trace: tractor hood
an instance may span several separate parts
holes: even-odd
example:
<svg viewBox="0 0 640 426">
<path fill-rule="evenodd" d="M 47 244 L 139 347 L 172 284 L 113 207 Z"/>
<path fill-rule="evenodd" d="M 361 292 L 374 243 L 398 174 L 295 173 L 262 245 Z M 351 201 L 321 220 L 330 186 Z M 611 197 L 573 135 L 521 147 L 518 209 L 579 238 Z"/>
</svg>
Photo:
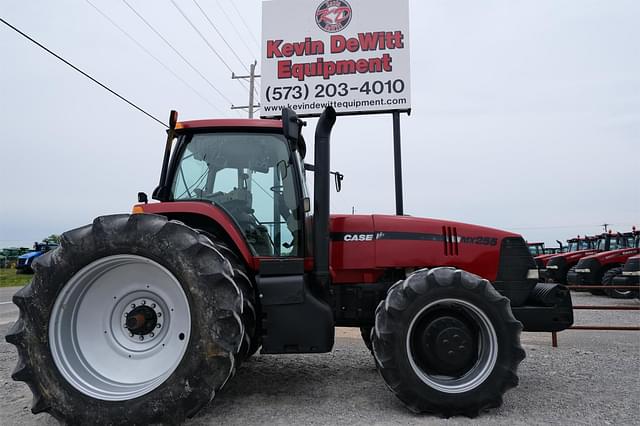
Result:
<svg viewBox="0 0 640 426">
<path fill-rule="evenodd" d="M 525 249 L 531 264 L 535 267 L 533 259 L 520 235 L 495 229 L 451 221 L 403 216 L 371 215 L 332 215 L 330 223 L 331 247 L 331 266 L 334 272 L 347 271 L 396 268 L 401 269 L 419 268 L 430 265 L 455 266 L 477 274 L 492 281 L 496 279 L 502 244 L 505 238 L 513 238 Z M 354 275 L 353 279 L 358 280 L 367 279 Z M 344 282 L 345 276 L 338 280 Z"/>
<path fill-rule="evenodd" d="M 537 262 L 539 261 L 546 265 L 547 261 L 551 258 L 558 255 L 557 253 L 553 254 L 549 254 L 539 255 L 534 258 L 536 261 Z"/>
<path fill-rule="evenodd" d="M 595 249 L 590 249 L 588 250 L 584 250 L 559 254 L 554 255 L 547 259 L 547 263 L 553 259 L 563 259 L 569 263 L 575 262 L 587 256 L 593 255 L 599 253 L 599 251 Z"/>
<path fill-rule="evenodd" d="M 581 259 L 581 262 L 592 260 L 590 259 L 597 260 L 600 264 L 617 263 L 622 262 L 632 256 L 636 255 L 640 253 L 640 248 L 623 248 L 625 249 L 620 249 L 603 252 L 601 252 L 587 256 Z"/>
<path fill-rule="evenodd" d="M 537 265 L 542 268 L 543 267 L 547 266 L 547 262 L 553 257 L 559 255 L 556 253 L 552 254 L 542 254 L 539 256 L 534 257 L 534 261 L 535 260 Z"/>
</svg>

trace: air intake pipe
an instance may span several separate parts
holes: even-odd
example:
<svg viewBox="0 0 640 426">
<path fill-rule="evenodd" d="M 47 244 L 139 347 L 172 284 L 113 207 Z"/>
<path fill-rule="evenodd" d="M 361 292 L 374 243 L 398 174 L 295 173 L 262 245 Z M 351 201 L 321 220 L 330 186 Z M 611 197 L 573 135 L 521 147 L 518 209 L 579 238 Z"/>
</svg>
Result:
<svg viewBox="0 0 640 426">
<path fill-rule="evenodd" d="M 321 115 L 316 127 L 315 138 L 314 202 L 313 234 L 314 238 L 314 273 L 318 287 L 328 296 L 330 282 L 329 271 L 329 246 L 330 242 L 329 227 L 330 195 L 330 135 L 336 120 L 336 110 L 332 107 L 327 107 Z"/>
</svg>

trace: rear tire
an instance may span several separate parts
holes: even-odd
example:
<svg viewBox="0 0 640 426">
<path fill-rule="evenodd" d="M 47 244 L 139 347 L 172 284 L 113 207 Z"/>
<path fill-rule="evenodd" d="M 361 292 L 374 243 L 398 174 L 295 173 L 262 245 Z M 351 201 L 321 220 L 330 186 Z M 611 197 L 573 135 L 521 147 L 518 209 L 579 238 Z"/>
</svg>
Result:
<svg viewBox="0 0 640 426">
<path fill-rule="evenodd" d="M 476 417 L 481 410 L 501 406 L 503 393 L 518 384 L 517 365 L 526 357 L 519 338 L 523 326 L 513 317 L 508 299 L 498 293 L 488 281 L 470 273 L 452 268 L 437 268 L 417 271 L 398 285 L 393 286 L 376 310 L 375 330 L 372 336 L 373 351 L 378 369 L 388 386 L 412 411 L 433 413 L 447 417 L 457 415 Z"/>
<path fill-rule="evenodd" d="M 215 235 L 203 230 L 198 230 L 203 234 L 209 238 L 215 246 L 230 263 L 234 274 L 234 280 L 239 289 L 242 293 L 243 299 L 242 319 L 245 328 L 245 332 L 243 336 L 243 342 L 239 354 L 240 361 L 246 360 L 256 353 L 261 346 L 261 335 L 258 323 L 258 311 L 259 307 L 256 301 L 256 294 L 255 287 L 251 279 L 244 263 L 236 252 L 220 238 Z"/>
<path fill-rule="evenodd" d="M 18 347 L 19 360 L 11 378 L 28 383 L 33 393 L 32 413 L 47 412 L 67 424 L 118 424 L 179 423 L 206 405 L 234 373 L 236 356 L 242 342 L 241 295 L 233 280 L 229 263 L 207 238 L 181 223 L 169 221 L 163 216 L 139 214 L 97 217 L 93 224 L 64 233 L 59 248 L 40 257 L 34 264 L 35 274 L 33 281 L 14 296 L 13 301 L 20 309 L 20 317 L 5 339 Z"/>
<path fill-rule="evenodd" d="M 633 290 L 613 289 L 605 289 L 605 293 L 610 297 L 616 299 L 632 299 L 638 297 L 638 292 Z M 618 275 L 622 275 L 623 267 L 616 267 L 607 271 L 604 275 L 602 281 L 602 286 L 613 286 L 613 278 Z"/>
</svg>

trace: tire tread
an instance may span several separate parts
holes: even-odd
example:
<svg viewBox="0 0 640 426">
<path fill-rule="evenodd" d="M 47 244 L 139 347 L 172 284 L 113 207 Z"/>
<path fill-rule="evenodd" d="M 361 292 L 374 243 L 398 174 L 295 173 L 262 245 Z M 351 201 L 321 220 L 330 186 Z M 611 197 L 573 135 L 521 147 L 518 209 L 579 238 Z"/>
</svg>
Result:
<svg viewBox="0 0 640 426">
<path fill-rule="evenodd" d="M 103 216 L 96 218 L 91 224 L 65 232 L 58 248 L 38 258 L 34 264 L 35 275 L 31 282 L 15 294 L 13 300 L 20 310 L 20 317 L 6 336 L 6 341 L 18 348 L 18 362 L 12 374 L 14 380 L 26 382 L 33 394 L 32 409 L 33 414 L 47 412 L 66 424 L 129 424 L 133 417 L 142 423 L 182 423 L 186 416 L 193 416 L 213 398 L 235 372 L 237 352 L 243 340 L 244 329 L 240 317 L 242 310 L 242 296 L 234 281 L 231 265 L 212 243 L 205 244 L 199 233 L 183 224 L 159 215 L 140 214 Z M 70 275 L 92 261 L 105 256 L 123 253 L 145 255 L 162 264 L 165 257 L 171 255 L 172 265 L 180 265 L 182 276 L 194 278 L 194 283 L 181 282 L 189 288 L 201 340 L 193 343 L 190 358 L 181 363 L 192 376 L 186 377 L 171 376 L 157 389 L 141 397 L 118 404 L 109 404 L 84 396 L 69 386 L 55 368 L 48 345 L 48 317 L 58 293 Z M 205 318 L 213 319 L 214 323 L 204 327 Z M 198 283 L 213 283 L 207 286 Z M 203 347 L 205 341 L 212 342 Z M 199 306 L 208 306 L 200 310 Z"/>
<path fill-rule="evenodd" d="M 497 292 L 488 281 L 467 272 L 449 267 L 442 267 L 429 270 L 420 270 L 411 275 L 400 285 L 396 284 L 388 290 L 387 298 L 380 303 L 376 310 L 375 325 L 372 335 L 372 345 L 377 367 L 387 386 L 412 411 L 418 413 L 428 412 L 445 417 L 460 415 L 475 417 L 482 411 L 499 406 L 502 402 L 502 393 L 518 385 L 517 366 L 525 358 L 525 353 L 520 343 L 519 336 L 522 329 L 522 324 L 513 317 L 508 299 Z M 498 387 L 492 394 L 488 394 L 464 407 L 454 407 L 438 401 L 428 401 L 413 388 L 405 378 L 395 353 L 396 347 L 405 343 L 397 341 L 403 325 L 403 315 L 412 305 L 413 300 L 439 288 L 462 287 L 480 294 L 490 302 L 499 306 L 504 315 L 504 322 L 512 341 L 509 347 L 510 364 L 494 367 L 507 369 Z"/>
</svg>

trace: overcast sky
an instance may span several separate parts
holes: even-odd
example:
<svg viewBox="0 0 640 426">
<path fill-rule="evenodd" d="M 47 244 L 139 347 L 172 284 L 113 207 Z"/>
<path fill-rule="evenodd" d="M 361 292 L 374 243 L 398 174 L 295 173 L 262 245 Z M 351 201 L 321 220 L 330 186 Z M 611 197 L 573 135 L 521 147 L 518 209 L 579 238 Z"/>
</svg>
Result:
<svg viewBox="0 0 640 426">
<path fill-rule="evenodd" d="M 640 2 L 633 0 L 437 1 L 411 0 L 411 31 L 412 115 L 402 119 L 405 212 L 412 215 L 457 220 L 516 231 L 529 240 L 555 241 L 580 234 L 600 232 L 605 221 L 621 232 L 640 223 Z M 0 185 L 0 246 L 27 245 L 46 236 L 88 223 L 97 215 L 130 211 L 138 191 L 152 191 L 157 182 L 165 138 L 165 129 L 0 24 Z M 84 0 L 0 0 L 0 16 L 164 121 L 170 109 L 177 109 L 183 119 L 241 115 L 229 109 L 229 102 L 246 105 L 246 91 L 168 0 L 126 0 L 150 23 L 209 81 L 205 80 L 164 43 L 120 0 L 90 0 L 170 69 L 170 73 Z M 343 191 L 332 195 L 332 212 L 394 213 L 394 196 L 391 116 L 339 117 L 333 136 L 332 166 L 345 174 Z M 258 55 L 262 7 L 259 0 L 234 1 L 251 34 L 229 0 L 197 0 L 244 63 L 239 62 L 216 34 L 192 0 L 174 0 L 237 74 Z M 306 129 L 307 140 L 312 141 L 313 119 Z"/>
</svg>

